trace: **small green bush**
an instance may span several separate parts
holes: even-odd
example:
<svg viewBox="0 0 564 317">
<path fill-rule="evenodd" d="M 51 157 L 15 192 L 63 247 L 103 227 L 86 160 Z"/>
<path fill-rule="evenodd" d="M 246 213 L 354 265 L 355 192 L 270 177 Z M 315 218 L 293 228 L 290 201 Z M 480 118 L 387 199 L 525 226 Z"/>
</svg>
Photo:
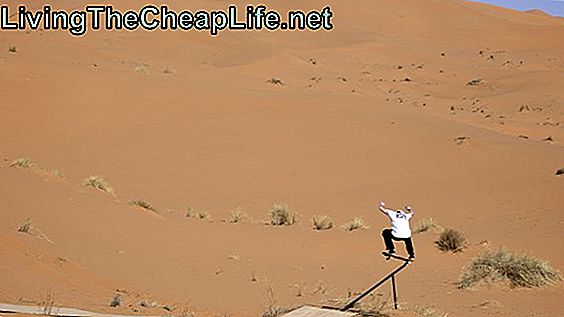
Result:
<svg viewBox="0 0 564 317">
<path fill-rule="evenodd" d="M 551 267 L 547 261 L 541 260 L 525 255 L 521 255 L 515 254 L 503 249 L 493 252 L 488 252 L 475 258 L 468 264 L 464 268 L 458 283 L 458 288 L 467 288 L 472 286 L 483 280 L 488 282 L 503 281 L 508 281 L 512 287 L 539 287 L 554 283 L 563 279 L 560 272 Z"/>
<path fill-rule="evenodd" d="M 297 214 L 293 211 L 286 205 L 278 204 L 274 204 L 270 210 L 270 224 L 275 225 L 294 225 L 297 221 Z"/>
<path fill-rule="evenodd" d="M 452 229 L 445 229 L 440 235 L 438 239 L 435 243 L 440 250 L 446 252 L 460 252 L 465 247 L 467 243 L 466 239 L 463 234 L 456 230 Z"/>
</svg>

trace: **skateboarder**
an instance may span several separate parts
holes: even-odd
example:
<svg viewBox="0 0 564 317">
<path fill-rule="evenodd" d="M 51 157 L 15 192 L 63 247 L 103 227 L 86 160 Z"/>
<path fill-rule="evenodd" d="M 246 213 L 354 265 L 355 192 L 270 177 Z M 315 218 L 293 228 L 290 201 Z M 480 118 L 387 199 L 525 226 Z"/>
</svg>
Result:
<svg viewBox="0 0 564 317">
<path fill-rule="evenodd" d="M 409 221 L 413 217 L 414 213 L 411 206 L 406 206 L 404 210 L 399 209 L 395 211 L 387 208 L 384 202 L 380 202 L 380 211 L 388 216 L 391 221 L 391 228 L 385 229 L 383 230 L 382 234 L 388 254 L 395 254 L 394 240 L 397 241 L 403 241 L 410 260 L 415 259 L 415 255 L 413 245 L 411 238 L 411 230 Z"/>
</svg>

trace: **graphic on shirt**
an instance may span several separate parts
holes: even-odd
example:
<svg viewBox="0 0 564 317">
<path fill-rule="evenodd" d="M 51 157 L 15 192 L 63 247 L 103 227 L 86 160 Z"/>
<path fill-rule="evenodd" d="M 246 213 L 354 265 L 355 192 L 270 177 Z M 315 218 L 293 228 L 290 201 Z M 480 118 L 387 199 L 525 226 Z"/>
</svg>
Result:
<svg viewBox="0 0 564 317">
<path fill-rule="evenodd" d="M 391 221 L 392 235 L 397 238 L 407 238 L 411 237 L 411 230 L 409 224 L 409 220 L 412 216 L 412 214 L 407 214 L 400 210 L 396 211 L 391 210 L 387 210 L 387 214 Z"/>
</svg>

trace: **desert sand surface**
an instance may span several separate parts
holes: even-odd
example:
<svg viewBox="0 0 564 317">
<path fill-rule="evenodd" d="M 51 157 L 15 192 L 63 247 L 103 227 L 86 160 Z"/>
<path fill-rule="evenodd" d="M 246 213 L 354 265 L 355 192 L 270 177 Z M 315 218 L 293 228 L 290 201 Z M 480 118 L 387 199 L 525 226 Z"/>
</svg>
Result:
<svg viewBox="0 0 564 317">
<path fill-rule="evenodd" d="M 264 1 L 269 8 L 280 10 L 333 8 L 335 29 L 330 32 L 224 32 L 214 39 L 204 32 L 91 32 L 80 38 L 53 31 L 0 32 L 0 302 L 32 305 L 49 304 L 115 314 L 194 316 L 260 316 L 271 306 L 296 307 L 306 304 L 319 305 L 359 293 L 398 265 L 382 258 L 381 230 L 390 224 L 377 210 L 379 200 L 397 209 L 409 203 L 416 209 L 413 225 L 426 217 L 463 233 L 469 243 L 461 253 L 440 252 L 434 244 L 438 234 L 433 231 L 413 235 L 418 260 L 398 276 L 400 311 L 387 310 L 388 316 L 415 316 L 427 307 L 438 316 L 559 316 L 564 308 L 564 283 L 538 288 L 509 287 L 506 283 L 482 283 L 464 290 L 456 286 L 463 267 L 475 256 L 501 247 L 548 261 L 556 270 L 564 268 L 564 177 L 554 173 L 564 167 L 564 19 L 456 0 L 384 0 L 324 1 L 313 0 L 300 2 Z M 287 204 L 298 213 L 299 223 L 289 226 L 268 226 L 268 210 L 276 203 Z M 225 1 L 175 1 L 165 2 L 173 9 L 225 9 Z M 114 195 L 83 186 L 83 179 L 99 174 L 114 188 Z M 311 217 L 320 214 L 331 216 L 335 227 L 325 231 L 313 231 Z M 341 229 L 341 224 L 360 216 L 370 228 L 349 232 Z M 390 306 L 390 288 L 386 285 L 367 300 Z M 230 223 L 230 212 L 238 208 L 249 215 L 242 223 Z M 112 1 L 118 9 L 140 8 L 141 2 Z M 27 157 L 34 162 L 27 168 L 9 167 L 14 160 Z M 131 200 L 149 201 L 155 211 L 129 206 Z M 57 1 L 57 8 L 80 8 L 85 2 Z M 29 218 L 29 232 L 17 232 Z M 121 306 L 109 307 L 113 298 L 118 298 Z M 186 217 L 188 207 L 195 209 L 194 217 Z M 13 9 L 20 2 L 6 1 Z M 29 7 L 42 7 L 39 0 Z"/>
</svg>

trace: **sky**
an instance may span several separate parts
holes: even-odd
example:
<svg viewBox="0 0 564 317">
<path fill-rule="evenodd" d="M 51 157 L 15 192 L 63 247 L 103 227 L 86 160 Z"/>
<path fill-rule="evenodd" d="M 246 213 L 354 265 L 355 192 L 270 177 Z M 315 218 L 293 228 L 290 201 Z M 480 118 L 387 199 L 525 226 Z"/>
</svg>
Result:
<svg viewBox="0 0 564 317">
<path fill-rule="evenodd" d="M 523 11 L 533 9 L 540 9 L 548 13 L 556 16 L 560 16 L 564 17 L 564 0 L 471 0 L 477 2 L 487 3 L 499 6 Z"/>
</svg>

